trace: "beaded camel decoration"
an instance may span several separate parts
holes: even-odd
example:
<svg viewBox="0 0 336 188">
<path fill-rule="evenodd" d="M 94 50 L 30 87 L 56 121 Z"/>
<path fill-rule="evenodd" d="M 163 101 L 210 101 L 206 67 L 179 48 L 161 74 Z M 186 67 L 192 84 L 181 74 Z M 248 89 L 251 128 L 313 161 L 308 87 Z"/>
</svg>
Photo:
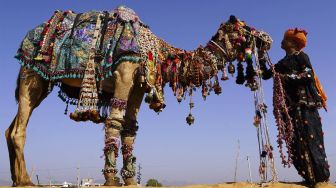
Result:
<svg viewBox="0 0 336 188">
<path fill-rule="evenodd" d="M 163 87 L 168 84 L 179 102 L 186 96 L 192 96 L 195 88 L 201 87 L 203 97 L 208 96 L 212 90 L 217 94 L 222 93 L 219 80 L 228 80 L 227 71 L 233 75 L 236 69 L 233 63 L 237 59 L 237 84 L 245 84 L 253 90 L 259 88 L 256 79 L 258 73 L 253 66 L 252 52 L 257 51 L 260 58 L 271 46 L 272 40 L 268 34 L 248 26 L 232 15 L 227 22 L 222 23 L 216 33 L 207 44 L 192 51 L 187 51 L 174 47 L 153 34 L 148 27 L 139 18 L 134 11 L 124 6 L 120 6 L 112 11 L 94 11 L 78 14 L 71 11 L 56 11 L 49 20 L 28 32 L 21 45 L 16 56 L 22 66 L 17 80 L 16 99 L 19 105 L 17 114 L 5 134 L 9 152 L 13 186 L 26 186 L 33 185 L 27 173 L 23 152 L 25 143 L 27 123 L 33 111 L 45 99 L 55 86 L 60 87 L 59 97 L 68 104 L 77 105 L 76 111 L 70 114 L 70 118 L 76 121 L 92 121 L 96 123 L 105 123 L 105 145 L 104 149 L 105 165 L 102 171 L 106 180 L 105 185 L 116 185 L 114 179 L 117 172 L 116 161 L 120 145 L 123 158 L 123 166 L 120 173 L 126 185 L 135 184 L 135 157 L 132 152 L 137 130 L 137 116 L 141 104 L 146 93 L 145 102 L 149 103 L 149 107 L 157 112 L 161 111 L 165 106 L 164 102 Z M 195 121 L 191 112 L 186 119 L 190 125 Z M 244 73 L 244 62 L 246 62 L 246 73 Z M 190 101 L 190 109 L 195 105 Z"/>
</svg>

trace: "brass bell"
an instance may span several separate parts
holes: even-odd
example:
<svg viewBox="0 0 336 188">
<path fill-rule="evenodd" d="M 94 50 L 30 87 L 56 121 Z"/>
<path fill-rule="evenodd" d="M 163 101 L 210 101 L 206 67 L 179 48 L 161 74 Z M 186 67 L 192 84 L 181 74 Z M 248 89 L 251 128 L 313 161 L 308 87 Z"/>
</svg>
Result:
<svg viewBox="0 0 336 188">
<path fill-rule="evenodd" d="M 221 80 L 224 81 L 229 79 L 226 72 L 226 68 L 225 66 L 222 70 L 222 75 Z"/>
<path fill-rule="evenodd" d="M 215 94 L 216 94 L 218 95 L 222 93 L 222 89 L 220 85 L 218 83 L 214 85 L 214 90 Z"/>
<path fill-rule="evenodd" d="M 231 61 L 228 66 L 228 73 L 232 74 L 232 76 L 235 72 L 235 68 L 233 64 L 232 63 Z"/>
<path fill-rule="evenodd" d="M 180 103 L 182 100 L 182 96 L 180 95 L 177 96 L 177 101 Z"/>
<path fill-rule="evenodd" d="M 140 83 L 144 83 L 145 81 L 145 76 L 144 75 L 140 75 L 138 78 L 138 82 Z"/>
<path fill-rule="evenodd" d="M 193 124 L 195 119 L 190 112 L 189 114 L 186 118 L 186 120 L 189 125 Z"/>
<path fill-rule="evenodd" d="M 259 87 L 256 81 L 254 79 L 253 82 L 248 84 L 248 87 L 250 87 L 251 91 L 255 91 L 259 89 Z"/>
</svg>

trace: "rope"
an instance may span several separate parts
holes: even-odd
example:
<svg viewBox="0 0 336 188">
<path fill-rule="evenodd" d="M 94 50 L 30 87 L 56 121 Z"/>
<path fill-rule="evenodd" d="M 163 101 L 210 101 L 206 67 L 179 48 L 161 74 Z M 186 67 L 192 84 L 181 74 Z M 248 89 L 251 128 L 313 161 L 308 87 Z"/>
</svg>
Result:
<svg viewBox="0 0 336 188">
<path fill-rule="evenodd" d="M 272 158 L 268 155 L 266 156 L 271 163 L 272 177 L 272 182 L 278 181 L 278 177 L 275 166 L 273 154 L 271 149 L 272 146 L 270 140 L 269 132 L 269 128 L 267 118 L 266 106 L 264 100 L 264 94 L 261 77 L 261 73 L 258 71 L 257 76 L 258 90 L 254 91 L 255 109 L 260 112 L 261 120 L 259 125 L 257 128 L 257 133 L 259 148 L 259 153 L 263 153 L 262 152 L 261 150 L 265 149 L 267 151 L 267 155 L 268 154 L 272 153 Z M 259 59 L 257 51 L 255 37 L 253 42 L 254 48 L 254 53 L 256 64 L 256 70 L 260 70 L 260 66 Z M 263 177 L 261 177 L 261 180 L 264 181 L 267 179 L 267 172 L 268 164 L 266 159 L 265 163 L 265 167 L 266 169 L 264 172 Z M 260 165 L 262 165 L 263 160 L 261 156 L 262 155 L 259 156 L 260 160 Z M 271 67 L 271 62 L 268 62 Z M 269 57 L 267 53 L 268 59 Z"/>
<path fill-rule="evenodd" d="M 218 44 L 214 41 L 212 40 L 209 41 L 212 43 L 221 50 L 226 57 L 228 57 L 226 51 Z"/>
</svg>

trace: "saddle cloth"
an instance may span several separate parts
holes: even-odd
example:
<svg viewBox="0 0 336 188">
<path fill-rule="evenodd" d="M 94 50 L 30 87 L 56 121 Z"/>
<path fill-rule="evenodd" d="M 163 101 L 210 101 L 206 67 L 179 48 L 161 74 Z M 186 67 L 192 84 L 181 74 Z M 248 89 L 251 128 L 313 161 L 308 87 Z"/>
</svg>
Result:
<svg viewBox="0 0 336 188">
<path fill-rule="evenodd" d="M 140 26 L 144 25 L 134 11 L 128 7 L 121 6 L 111 11 L 92 11 L 80 14 L 76 14 L 71 11 L 56 11 L 49 21 L 38 26 L 30 31 L 23 40 L 19 49 L 15 57 L 19 60 L 22 66 L 26 66 L 34 70 L 47 80 L 56 80 L 64 78 L 83 78 L 87 62 L 89 61 L 90 55 L 94 54 L 96 69 L 96 79 L 101 80 L 112 75 L 113 70 L 120 61 L 125 60 L 136 62 L 140 60 L 139 56 L 133 56 L 139 53 L 139 46 L 137 40 L 138 31 Z M 97 40 L 93 40 L 95 32 L 99 32 Z M 100 19 L 100 26 L 97 30 L 97 19 Z M 94 45 L 91 41 L 97 41 Z"/>
</svg>

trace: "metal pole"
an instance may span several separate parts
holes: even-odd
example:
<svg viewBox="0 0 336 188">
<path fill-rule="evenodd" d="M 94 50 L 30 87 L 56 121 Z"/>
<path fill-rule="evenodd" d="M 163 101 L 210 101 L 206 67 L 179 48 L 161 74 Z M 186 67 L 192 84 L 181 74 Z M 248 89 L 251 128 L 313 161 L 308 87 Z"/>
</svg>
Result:
<svg viewBox="0 0 336 188">
<path fill-rule="evenodd" d="M 81 168 L 77 167 L 77 184 L 78 188 L 80 187 L 80 169 Z"/>
<path fill-rule="evenodd" d="M 39 177 L 40 176 L 36 175 L 38 186 L 40 185 L 39 178 Z"/>
<path fill-rule="evenodd" d="M 240 142 L 238 138 L 238 149 L 236 159 L 235 169 L 234 182 L 236 182 L 237 170 L 238 162 L 239 154 L 240 146 Z"/>
<path fill-rule="evenodd" d="M 252 183 L 252 176 L 251 172 L 250 161 L 249 156 L 247 156 L 248 165 L 249 171 L 249 175 L 250 181 L 248 182 Z"/>
</svg>

